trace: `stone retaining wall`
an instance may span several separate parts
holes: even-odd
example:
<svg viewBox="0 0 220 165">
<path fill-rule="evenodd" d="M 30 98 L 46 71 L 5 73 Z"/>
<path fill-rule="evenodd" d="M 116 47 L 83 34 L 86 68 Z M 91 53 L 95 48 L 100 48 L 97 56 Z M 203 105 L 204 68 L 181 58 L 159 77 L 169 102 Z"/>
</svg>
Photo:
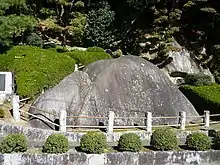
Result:
<svg viewBox="0 0 220 165">
<path fill-rule="evenodd" d="M 35 128 L 27 127 L 16 125 L 12 125 L 4 123 L 0 123 L 0 132 L 3 136 L 4 135 L 11 133 L 24 133 L 25 136 L 29 139 L 37 141 L 45 141 L 49 135 L 56 133 L 61 133 L 65 135 L 69 140 L 70 141 L 75 142 L 76 144 L 80 142 L 80 138 L 86 133 L 68 132 L 63 132 L 48 130 Z M 144 142 L 145 145 L 149 145 L 151 135 L 150 133 L 143 130 L 141 131 L 128 131 L 131 132 L 136 133 Z M 129 133 L 127 132 L 115 132 L 111 134 L 109 134 L 103 133 L 106 135 L 107 139 L 108 142 L 113 143 L 117 142 L 122 134 Z M 195 131 L 184 131 L 178 130 L 177 133 L 177 137 L 179 138 L 180 144 L 184 144 L 186 139 L 187 135 Z M 208 134 L 208 131 L 200 131 L 198 132 L 204 132 L 202 133 Z M 198 131 L 198 130 L 196 131 L 197 133 Z"/>
<path fill-rule="evenodd" d="M 87 154 L 75 152 L 71 153 L 57 155 L 51 154 L 4 154 L 0 155 L 0 164 L 3 165 L 220 165 L 220 151 L 213 150 L 211 151 L 192 151 L 170 152 L 145 152 L 135 153 L 127 152 L 121 153 L 97 154 Z"/>
</svg>

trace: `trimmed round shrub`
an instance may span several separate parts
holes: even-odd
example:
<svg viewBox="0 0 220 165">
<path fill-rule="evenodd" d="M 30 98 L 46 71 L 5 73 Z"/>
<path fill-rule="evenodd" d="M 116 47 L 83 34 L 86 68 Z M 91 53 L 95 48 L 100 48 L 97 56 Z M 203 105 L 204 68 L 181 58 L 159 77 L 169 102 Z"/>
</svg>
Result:
<svg viewBox="0 0 220 165">
<path fill-rule="evenodd" d="M 197 73 L 199 74 L 187 74 L 185 78 L 185 83 L 189 85 L 199 86 L 206 85 L 210 85 L 212 84 L 212 80 L 211 77 L 202 73 Z"/>
<path fill-rule="evenodd" d="M 5 114 L 5 111 L 2 109 L 0 109 L 0 118 L 4 118 Z"/>
<path fill-rule="evenodd" d="M 5 153 L 20 152 L 24 152 L 26 151 L 28 146 L 26 137 L 23 134 L 19 133 L 12 133 L 14 134 L 10 134 L 5 137 L 4 138 L 2 142 L 1 143 L 1 153 Z"/>
<path fill-rule="evenodd" d="M 191 149 L 198 151 L 203 151 L 211 149 L 211 142 L 210 138 L 206 135 L 202 133 L 198 132 L 194 132 L 196 133 L 193 133 L 189 135 L 188 136 L 186 140 L 186 145 Z"/>
<path fill-rule="evenodd" d="M 43 147 L 43 152 L 46 153 L 52 153 L 56 154 L 60 153 L 64 153 L 68 151 L 69 147 L 68 139 L 62 134 L 53 134 L 49 136 L 46 141 Z"/>
<path fill-rule="evenodd" d="M 89 52 L 104 52 L 104 49 L 99 47 L 93 46 L 95 47 L 88 47 L 87 50 Z"/>
<path fill-rule="evenodd" d="M 176 135 L 175 132 L 169 129 L 158 129 L 153 132 L 151 137 L 150 144 L 154 149 L 164 151 L 169 150 L 173 150 L 178 149 L 178 140 Z"/>
<path fill-rule="evenodd" d="M 133 133 L 126 133 L 128 134 L 123 134 L 120 138 L 118 144 L 118 149 L 121 151 L 127 151 L 136 152 L 140 151 L 140 150 L 142 147 L 142 142 L 139 136 Z"/>
<path fill-rule="evenodd" d="M 107 142 L 106 137 L 103 133 L 95 132 L 88 132 L 88 133 L 82 136 L 80 142 L 80 148 L 83 152 L 96 154 L 100 154 L 105 152 L 107 148 Z"/>
</svg>

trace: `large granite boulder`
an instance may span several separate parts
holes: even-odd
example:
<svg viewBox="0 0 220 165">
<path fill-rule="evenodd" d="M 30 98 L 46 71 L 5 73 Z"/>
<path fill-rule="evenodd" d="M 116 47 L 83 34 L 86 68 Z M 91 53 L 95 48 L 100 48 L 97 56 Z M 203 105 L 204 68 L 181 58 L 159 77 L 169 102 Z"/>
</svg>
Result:
<svg viewBox="0 0 220 165">
<path fill-rule="evenodd" d="M 200 56 L 206 56 L 206 49 L 203 47 L 200 51 L 200 55 L 198 56 L 197 54 L 197 56 L 182 46 L 176 41 L 174 40 L 173 42 L 168 44 L 171 46 L 171 47 L 168 53 L 168 56 L 166 60 L 159 64 L 156 65 L 163 70 L 165 74 L 169 77 L 172 82 L 177 85 L 184 83 L 184 79 L 187 74 L 195 74 L 202 73 L 207 75 L 211 77 L 213 82 L 215 82 L 214 76 L 212 74 L 209 69 L 209 68 L 203 66 L 199 58 L 201 58 Z M 158 54 L 156 50 L 155 53 L 146 52 L 142 52 L 140 56 L 150 61 L 155 59 L 158 58 Z M 148 44 L 148 42 L 146 43 L 140 43 L 140 46 L 144 49 L 146 45 L 151 45 L 150 41 Z M 154 50 L 158 49 L 158 45 L 151 49 Z M 147 36 L 151 38 L 153 36 L 148 35 Z"/>
<path fill-rule="evenodd" d="M 98 116 L 107 117 L 110 110 L 115 112 L 117 117 L 133 117 L 129 119 L 121 118 L 115 120 L 115 125 L 144 125 L 144 118 L 145 112 L 152 112 L 154 116 L 178 116 L 180 111 L 185 111 L 188 116 L 197 116 L 198 114 L 192 105 L 163 72 L 154 65 L 144 59 L 134 56 L 123 56 L 117 59 L 111 59 L 98 61 L 89 65 L 82 71 L 75 72 L 65 78 L 60 83 L 37 98 L 37 99 L 32 105 L 37 108 L 31 108 L 29 112 L 42 117 L 47 118 L 52 121 L 59 121 L 59 114 L 61 110 L 66 110 L 68 116 Z M 103 118 L 94 119 L 84 118 L 72 118 L 68 117 L 67 124 L 70 125 L 97 125 L 101 123 L 107 124 L 107 119 Z M 35 118 L 30 118 L 30 123 L 32 127 L 35 127 L 49 129 L 55 129 L 54 126 Z M 154 119 L 154 124 L 164 124 L 177 123 L 179 119 Z M 187 122 L 193 121 L 195 119 L 193 118 L 187 118 Z M 50 112 L 39 111 L 38 109 L 43 109 Z"/>
<path fill-rule="evenodd" d="M 207 75 L 211 77 L 213 82 L 215 82 L 214 76 L 212 74 L 209 69 L 210 68 L 205 68 L 196 60 L 196 56 L 195 55 L 190 53 L 189 51 L 182 47 L 176 42 L 173 42 L 172 45 L 174 49 L 178 49 L 177 50 L 169 51 L 168 56 L 168 57 L 173 60 L 165 66 L 162 70 L 167 74 L 171 81 L 175 84 L 182 84 L 180 83 L 184 82 L 184 77 L 188 74 L 195 74 L 202 73 Z M 206 51 L 204 47 L 203 50 L 199 53 L 202 54 L 206 54 Z"/>
</svg>

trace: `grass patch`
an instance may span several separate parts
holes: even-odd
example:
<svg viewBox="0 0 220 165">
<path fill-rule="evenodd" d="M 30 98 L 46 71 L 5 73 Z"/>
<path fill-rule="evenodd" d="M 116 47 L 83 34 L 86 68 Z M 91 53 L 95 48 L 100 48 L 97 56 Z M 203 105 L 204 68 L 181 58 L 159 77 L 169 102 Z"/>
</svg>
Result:
<svg viewBox="0 0 220 165">
<path fill-rule="evenodd" d="M 220 113 L 220 85 L 216 84 L 212 85 L 206 86 L 191 86 L 187 85 L 180 87 L 180 89 L 183 93 L 195 107 L 199 114 L 203 115 L 204 111 L 205 110 L 209 110 L 211 114 L 218 113 Z"/>
</svg>

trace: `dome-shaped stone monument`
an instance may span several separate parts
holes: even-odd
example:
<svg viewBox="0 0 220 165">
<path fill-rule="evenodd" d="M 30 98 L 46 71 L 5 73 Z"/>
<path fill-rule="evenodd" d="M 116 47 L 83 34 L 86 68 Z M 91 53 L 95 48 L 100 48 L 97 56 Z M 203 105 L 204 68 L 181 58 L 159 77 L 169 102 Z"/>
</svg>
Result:
<svg viewBox="0 0 220 165">
<path fill-rule="evenodd" d="M 60 110 L 66 110 L 68 116 L 100 116 L 107 117 L 109 112 L 114 110 L 116 117 L 135 117 L 137 118 L 126 119 L 120 118 L 115 120 L 115 125 L 144 125 L 144 118 L 145 112 L 152 112 L 153 116 L 178 116 L 180 111 L 185 111 L 188 116 L 198 116 L 198 114 L 192 105 L 187 99 L 160 69 L 151 63 L 139 57 L 133 56 L 123 56 L 119 58 L 98 61 L 89 65 L 82 71 L 77 71 L 66 77 L 57 85 L 50 89 L 40 96 L 37 99 L 32 105 L 36 107 L 50 112 L 56 114 L 56 116 L 33 108 L 30 108 L 29 112 L 46 118 L 52 121 L 55 121 L 59 119 Z M 68 118 L 67 125 L 97 125 L 101 122 L 106 123 L 108 119 Z M 54 126 L 35 118 L 30 118 L 29 121 L 32 127 L 35 127 L 47 129 L 55 129 Z M 153 119 L 154 124 L 166 124 L 177 123 L 179 119 Z M 195 118 L 187 118 L 187 122 L 193 121 Z"/>
</svg>

